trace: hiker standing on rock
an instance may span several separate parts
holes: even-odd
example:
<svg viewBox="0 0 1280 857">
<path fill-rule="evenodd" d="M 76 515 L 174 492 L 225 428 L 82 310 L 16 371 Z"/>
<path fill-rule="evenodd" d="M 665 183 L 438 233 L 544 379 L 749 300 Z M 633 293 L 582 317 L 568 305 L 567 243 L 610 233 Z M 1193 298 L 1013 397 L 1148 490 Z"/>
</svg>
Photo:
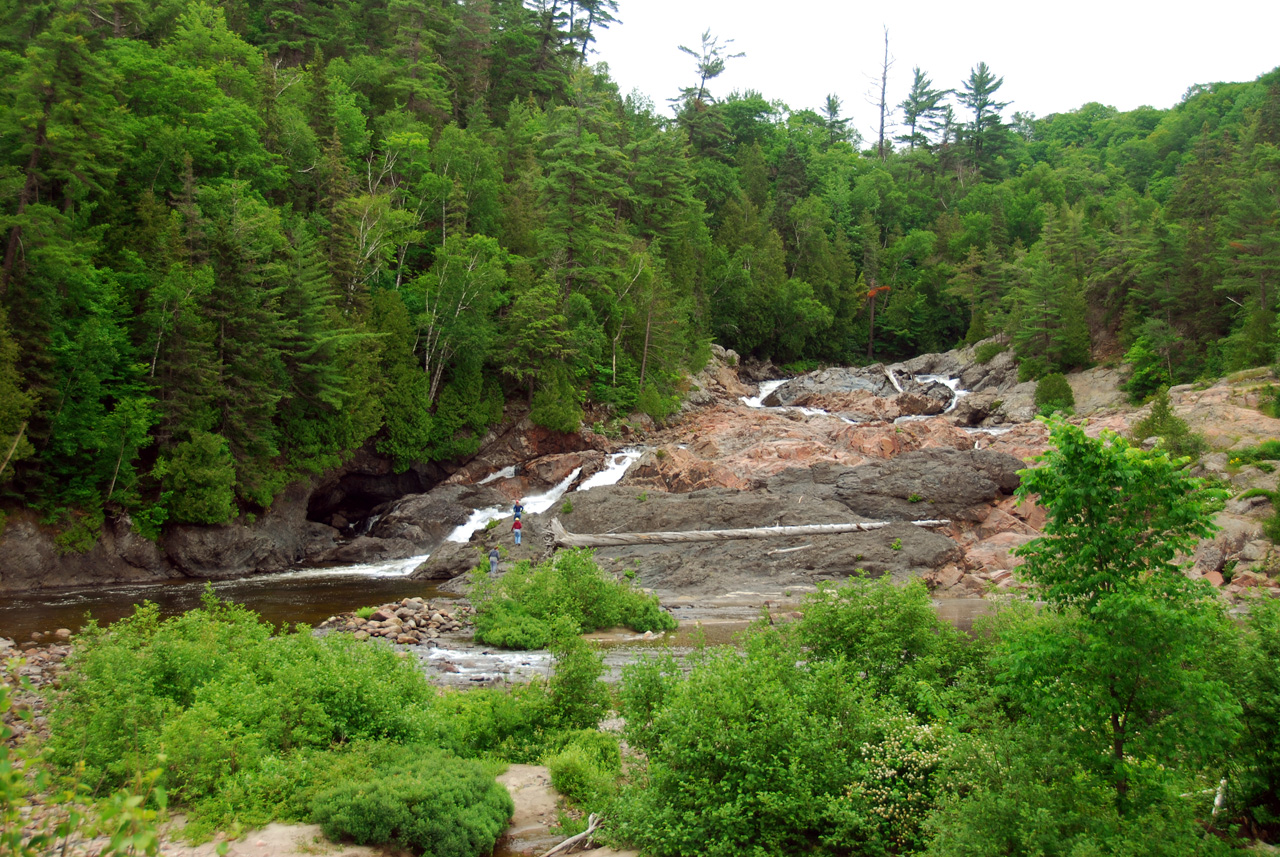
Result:
<svg viewBox="0 0 1280 857">
<path fill-rule="evenodd" d="M 524 508 L 522 504 L 522 499 L 517 499 L 513 506 L 513 516 L 518 521 L 521 519 Z"/>
<path fill-rule="evenodd" d="M 517 546 L 521 544 L 522 525 L 521 520 L 517 517 L 514 522 L 512 528 L 514 535 L 514 542 Z"/>
<path fill-rule="evenodd" d="M 499 552 L 496 546 L 493 546 L 489 552 L 488 555 L 490 566 L 490 574 L 494 574 L 496 573 L 500 557 Z"/>
</svg>

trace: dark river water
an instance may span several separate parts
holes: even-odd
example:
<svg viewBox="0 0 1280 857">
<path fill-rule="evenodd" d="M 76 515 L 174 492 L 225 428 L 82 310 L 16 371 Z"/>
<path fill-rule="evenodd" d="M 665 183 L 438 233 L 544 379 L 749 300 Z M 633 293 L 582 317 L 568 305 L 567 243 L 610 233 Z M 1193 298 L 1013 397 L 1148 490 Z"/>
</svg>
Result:
<svg viewBox="0 0 1280 857">
<path fill-rule="evenodd" d="M 407 597 L 440 598 L 433 583 L 412 580 L 402 575 L 365 574 L 309 570 L 210 583 L 219 598 L 245 605 L 275 625 L 302 623 L 315 626 L 334 614 L 369 605 L 378 605 Z M 165 617 L 199 607 L 206 583 L 202 581 L 55 591 L 0 598 L 0 636 L 22 641 L 30 638 L 32 633 L 67 628 L 76 633 L 91 617 L 104 626 L 132 613 L 135 605 L 147 601 L 156 603 Z"/>
</svg>

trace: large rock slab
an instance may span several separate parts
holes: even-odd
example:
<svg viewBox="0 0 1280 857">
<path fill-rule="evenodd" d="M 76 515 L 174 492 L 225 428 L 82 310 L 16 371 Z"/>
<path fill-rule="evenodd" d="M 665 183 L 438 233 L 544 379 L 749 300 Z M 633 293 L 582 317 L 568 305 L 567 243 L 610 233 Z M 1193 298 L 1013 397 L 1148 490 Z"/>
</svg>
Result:
<svg viewBox="0 0 1280 857">
<path fill-rule="evenodd" d="M 840 477 L 836 490 L 837 497 L 856 513 L 874 520 L 908 520 L 938 518 L 965 521 L 980 521 L 986 518 L 990 503 L 1012 494 L 1020 482 L 1017 472 L 1025 464 L 1013 456 L 989 450 L 929 449 L 906 453 L 886 461 L 869 463 L 851 470 Z"/>
<path fill-rule="evenodd" d="M 666 594 L 707 595 L 740 592 L 782 592 L 788 588 L 843 578 L 860 571 L 903 579 L 962 559 L 961 547 L 944 535 L 902 523 L 872 532 L 816 536 L 598 548 L 595 554 L 602 567 L 619 575 L 634 570 L 638 584 Z M 508 559 L 536 559 L 542 550 L 540 534 L 554 515 L 574 533 L 686 531 L 848 522 L 862 520 L 835 497 L 838 480 L 848 469 L 825 463 L 814 468 L 793 468 L 770 478 L 759 489 L 748 491 L 714 488 L 678 494 L 630 485 L 607 486 L 572 495 L 572 512 L 529 516 L 525 544 L 512 551 Z M 462 573 L 476 565 L 487 538 L 478 533 L 470 545 L 444 545 L 413 574 L 416 579 L 436 579 Z"/>
</svg>

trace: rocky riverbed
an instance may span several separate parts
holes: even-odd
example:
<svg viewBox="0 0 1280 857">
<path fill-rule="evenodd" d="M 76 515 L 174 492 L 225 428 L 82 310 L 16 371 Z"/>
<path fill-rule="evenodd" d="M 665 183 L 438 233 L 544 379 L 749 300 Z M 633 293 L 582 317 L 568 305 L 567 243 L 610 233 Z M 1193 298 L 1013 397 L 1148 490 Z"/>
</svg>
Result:
<svg viewBox="0 0 1280 857">
<path fill-rule="evenodd" d="M 901 363 L 821 370 L 783 382 L 770 365 L 744 365 L 734 353 L 715 348 L 712 361 L 692 382 L 683 411 L 661 428 L 639 416 L 618 422 L 601 413 L 591 429 L 564 436 L 533 426 L 517 409 L 487 437 L 478 454 L 466 461 L 395 474 L 366 452 L 314 486 L 294 485 L 257 522 L 172 530 L 158 545 L 138 538 L 124 520 L 113 521 L 90 554 L 63 557 L 33 517 L 12 515 L 0 545 L 0 591 L 186 577 L 234 578 L 287 567 L 401 561 L 430 554 L 414 575 L 460 590 L 460 578 L 492 545 L 502 545 L 505 562 L 539 558 L 551 519 L 578 533 L 686 530 L 880 520 L 891 525 L 871 534 L 600 550 L 606 568 L 631 571 L 664 599 L 744 591 L 758 592 L 762 599 L 857 572 L 924 577 L 941 595 L 972 596 L 1017 585 L 1015 548 L 1038 534 L 1044 515 L 1034 504 L 1013 502 L 1017 470 L 1046 448 L 1046 430 L 1034 419 L 1034 383 L 1018 383 L 1016 365 L 1007 351 L 979 364 L 972 348 L 925 355 Z M 1194 573 L 1230 590 L 1273 585 L 1280 559 L 1260 524 L 1275 511 L 1266 496 L 1239 497 L 1248 488 L 1277 491 L 1275 466 L 1239 466 L 1230 452 L 1280 435 L 1280 422 L 1257 411 L 1258 395 L 1276 378 L 1260 370 L 1207 386 L 1173 388 L 1173 409 L 1214 447 L 1200 462 L 1202 472 L 1232 486 L 1238 495 L 1218 519 L 1223 531 L 1196 550 Z M 1132 408 L 1119 388 L 1124 372 L 1107 366 L 1068 377 L 1089 433 L 1110 429 L 1126 434 L 1146 410 Z M 516 498 L 537 495 L 547 502 L 527 515 L 524 545 L 513 545 L 505 511 Z M 579 491 L 613 470 L 624 448 L 631 466 L 588 491 Z M 909 523 L 920 518 L 948 518 L 945 528 L 923 529 Z"/>
</svg>

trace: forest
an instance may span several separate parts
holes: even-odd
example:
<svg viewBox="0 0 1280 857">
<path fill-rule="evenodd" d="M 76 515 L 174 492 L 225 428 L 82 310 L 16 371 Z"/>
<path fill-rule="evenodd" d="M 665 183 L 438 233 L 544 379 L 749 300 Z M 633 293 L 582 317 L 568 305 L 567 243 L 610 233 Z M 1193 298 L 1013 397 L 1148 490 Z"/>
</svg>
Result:
<svg viewBox="0 0 1280 857">
<path fill-rule="evenodd" d="M 792 108 L 757 92 L 717 92 L 715 79 L 735 58 L 711 31 L 687 49 L 689 87 L 660 101 L 620 93 L 592 42 L 621 16 L 615 0 L 332 0 L 44 0 L 4 4 L 0 26 L 0 457 L 0 504 L 38 509 L 68 551 L 84 547 L 108 515 L 128 514 L 136 530 L 154 537 L 166 523 L 215 523 L 260 513 L 288 482 L 333 469 L 366 444 L 402 468 L 471 454 L 508 402 L 526 401 L 536 424 L 574 431 L 589 404 L 595 413 L 670 415 L 680 399 L 682 376 L 705 361 L 711 342 L 797 369 L 908 356 L 1000 334 L 1017 353 L 1026 378 L 1125 359 L 1134 365 L 1131 394 L 1274 360 L 1280 253 L 1280 68 L 1250 82 L 1198 85 L 1174 108 L 1121 112 L 1098 103 L 1042 118 L 1008 111 L 998 70 L 977 61 L 965 81 L 935 81 L 917 66 L 909 89 L 880 103 L 894 132 L 863 140 L 830 95 L 818 109 Z"/>
</svg>

